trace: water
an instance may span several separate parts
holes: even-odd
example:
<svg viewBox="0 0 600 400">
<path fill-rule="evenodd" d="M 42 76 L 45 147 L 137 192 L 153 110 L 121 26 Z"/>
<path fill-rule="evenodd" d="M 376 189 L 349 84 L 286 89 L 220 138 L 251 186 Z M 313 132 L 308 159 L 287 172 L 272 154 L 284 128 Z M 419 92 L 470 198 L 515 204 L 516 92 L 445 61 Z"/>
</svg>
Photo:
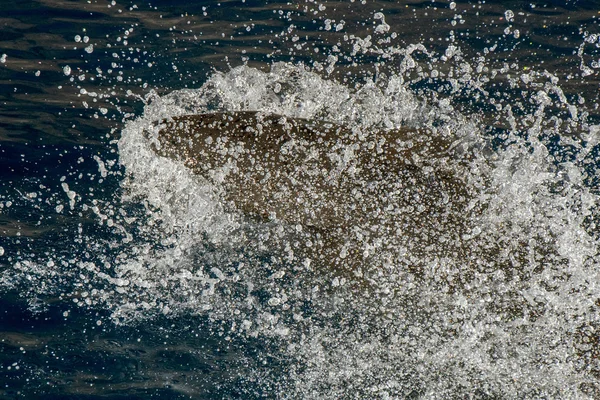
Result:
<svg viewBox="0 0 600 400">
<path fill-rule="evenodd" d="M 595 2 L 326 2 L 157 2 L 142 4 L 101 1 L 68 2 L 48 1 L 4 3 L 0 6 L 0 189 L 0 384 L 0 394 L 7 398 L 373 398 L 598 398 L 598 389 L 598 90 L 598 13 Z M 193 173 L 182 162 L 158 156 L 152 146 L 153 126 L 162 119 L 190 113 L 256 111 L 351 131 L 329 155 L 340 167 L 336 178 L 381 210 L 362 220 L 359 211 L 337 231 L 321 231 L 325 241 L 291 213 L 258 219 L 221 201 L 227 186 Z M 413 165 L 437 178 L 442 170 L 460 180 L 464 198 L 446 198 L 451 217 L 462 221 L 456 229 L 418 208 L 428 202 L 405 198 L 440 191 L 420 178 L 394 203 L 388 195 L 397 175 L 372 180 L 351 179 L 352 153 L 340 151 L 404 128 L 415 131 Z M 343 210 L 360 210 L 366 201 L 348 195 L 336 201 Z M 454 145 L 441 157 L 427 146 L 440 141 Z M 372 170 L 382 168 L 374 156 Z M 286 187 L 274 187 L 274 197 Z"/>
</svg>

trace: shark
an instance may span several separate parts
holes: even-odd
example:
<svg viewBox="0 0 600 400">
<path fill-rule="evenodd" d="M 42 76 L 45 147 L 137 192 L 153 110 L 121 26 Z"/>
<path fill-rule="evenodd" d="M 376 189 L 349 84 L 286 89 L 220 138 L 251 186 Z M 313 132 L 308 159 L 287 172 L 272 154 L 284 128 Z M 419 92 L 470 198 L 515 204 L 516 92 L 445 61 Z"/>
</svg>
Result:
<svg viewBox="0 0 600 400">
<path fill-rule="evenodd" d="M 365 277 L 368 270 L 402 268 L 418 274 L 430 260 L 459 260 L 463 262 L 474 262 L 482 256 L 466 238 L 473 229 L 470 216 L 473 212 L 472 201 L 476 195 L 466 181 L 469 152 L 458 149 L 456 139 L 449 136 L 428 134 L 421 129 L 406 127 L 390 129 L 359 129 L 325 121 L 314 121 L 258 112 L 217 112 L 178 116 L 160 121 L 153 148 L 158 155 L 179 161 L 196 174 L 200 175 L 219 188 L 219 196 L 226 208 L 242 214 L 249 220 L 287 227 L 297 235 L 286 242 L 289 257 L 292 261 L 335 271 L 351 279 Z"/>
</svg>

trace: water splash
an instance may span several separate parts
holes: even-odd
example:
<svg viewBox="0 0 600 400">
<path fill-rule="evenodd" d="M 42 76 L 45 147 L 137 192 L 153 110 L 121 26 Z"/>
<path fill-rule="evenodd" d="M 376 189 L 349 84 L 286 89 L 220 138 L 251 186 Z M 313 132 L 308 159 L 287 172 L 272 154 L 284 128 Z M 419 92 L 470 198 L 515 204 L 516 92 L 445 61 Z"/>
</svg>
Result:
<svg viewBox="0 0 600 400">
<path fill-rule="evenodd" d="M 93 216 L 106 235 L 76 235 L 75 255 L 55 254 L 21 258 L 3 273 L 3 286 L 21 289 L 36 305 L 40 296 L 68 299 L 81 307 L 108 309 L 115 324 L 141 324 L 158 316 L 201 315 L 211 319 L 216 335 L 267 339 L 280 346 L 285 370 L 259 371 L 256 378 L 264 385 L 278 385 L 280 398 L 453 398 L 466 396 L 512 398 L 596 396 L 597 390 L 598 239 L 595 222 L 598 213 L 597 166 L 598 126 L 588 121 L 586 105 L 569 100 L 556 77 L 548 72 L 524 71 L 517 65 L 494 66 L 483 55 L 471 62 L 454 43 L 440 55 L 420 45 L 391 46 L 384 35 L 393 36 L 383 14 L 377 13 L 374 36 L 347 36 L 350 51 L 328 53 L 325 64 L 273 63 L 269 72 L 243 66 L 212 74 L 199 89 L 178 90 L 163 96 L 152 92 L 146 96 L 143 114 L 126 123 L 118 143 L 119 161 L 126 174 L 95 157 L 101 178 L 118 180 L 119 201 L 94 200 L 79 193 L 71 182 L 61 182 L 64 197 L 56 211 L 71 210 Z M 402 235 L 393 231 L 359 236 L 380 261 L 360 268 L 370 285 L 359 286 L 330 270 L 288 258 L 290 242 L 307 238 L 303 230 L 277 221 L 257 222 L 221 204 L 222 187 L 192 172 L 181 163 L 158 155 L 154 150 L 162 121 L 185 114 L 250 111 L 343 126 L 358 136 L 407 127 L 417 130 L 416 144 L 442 139 L 451 143 L 450 157 L 414 161 L 421 168 L 445 168 L 460 176 L 470 197 L 463 210 L 469 230 L 460 234 L 461 247 L 471 247 L 467 255 L 441 251 L 447 238 L 442 235 L 426 241 L 426 253 L 402 247 Z M 354 70 L 351 81 L 338 79 L 359 57 L 379 57 L 376 77 Z M 585 75 L 596 67 L 581 60 Z M 511 92 L 497 92 L 494 85 L 509 87 Z M 586 35 L 586 44 L 594 44 L 597 38 Z M 353 61 L 341 66 L 344 56 Z"/>
</svg>

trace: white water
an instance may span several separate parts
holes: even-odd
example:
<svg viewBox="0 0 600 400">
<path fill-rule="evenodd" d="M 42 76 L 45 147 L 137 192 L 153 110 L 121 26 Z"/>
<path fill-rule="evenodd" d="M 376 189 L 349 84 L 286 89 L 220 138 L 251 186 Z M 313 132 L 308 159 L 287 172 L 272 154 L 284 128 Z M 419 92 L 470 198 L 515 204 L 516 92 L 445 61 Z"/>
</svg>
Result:
<svg viewBox="0 0 600 400">
<path fill-rule="evenodd" d="M 371 127 L 426 126 L 436 120 L 447 121 L 440 130 L 447 129 L 461 141 L 484 141 L 486 135 L 475 128 L 478 122 L 437 106 L 424 106 L 403 86 L 401 77 L 391 76 L 384 85 L 369 83 L 356 91 L 290 64 L 275 64 L 268 74 L 243 66 L 225 74 L 214 74 L 200 89 L 175 92 L 162 98 L 155 98 L 142 117 L 126 127 L 119 145 L 121 160 L 130 174 L 130 195 L 146 196 L 158 208 L 157 215 L 168 224 L 174 243 L 173 249 L 138 257 L 121 267 L 129 272 L 131 290 L 160 283 L 147 280 L 148 271 L 168 269 L 172 285 L 192 288 L 182 300 L 173 301 L 174 293 L 143 293 L 156 302 L 166 304 L 171 311 L 186 309 L 224 319 L 233 334 L 278 336 L 287 345 L 286 356 L 295 362 L 290 366 L 281 397 L 324 398 L 354 397 L 401 398 L 414 391 L 428 398 L 447 398 L 464 392 L 515 398 L 538 396 L 566 397 L 579 395 L 582 383 L 592 379 L 581 366 L 585 348 L 581 330 L 595 325 L 598 295 L 597 240 L 588 234 L 584 221 L 598 201 L 597 195 L 584 185 L 581 171 L 572 163 L 554 164 L 544 145 L 535 138 L 542 129 L 535 124 L 529 130 L 529 143 L 516 138 L 509 147 L 471 160 L 469 182 L 479 194 L 471 208 L 480 210 L 472 234 L 463 238 L 476 248 L 495 243 L 500 248 L 495 262 L 484 260 L 478 269 L 460 259 L 437 259 L 433 249 L 424 277 L 411 276 L 402 265 L 380 270 L 379 275 L 397 271 L 393 276 L 381 276 L 375 292 L 348 292 L 323 275 L 322 287 L 329 290 L 323 296 L 299 283 L 277 283 L 277 277 L 261 278 L 256 271 L 265 268 L 262 260 L 209 275 L 209 269 L 185 260 L 203 231 L 226 255 L 241 216 L 225 215 L 212 193 L 217 191 L 172 162 L 140 148 L 149 144 L 142 132 L 164 117 L 217 110 L 256 110 L 293 117 L 333 121 L 360 129 Z M 262 286 L 273 296 L 266 305 L 249 296 L 220 294 L 218 288 L 236 280 L 255 289 Z M 323 316 L 305 320 L 293 305 L 299 298 L 310 302 Z M 273 263 L 280 276 L 299 276 L 292 265 Z M 141 303 L 127 304 L 129 314 L 140 307 Z M 350 325 L 343 318 L 355 319 Z M 537 97 L 547 98 L 542 90 Z M 550 188 L 560 183 L 559 191 Z"/>
</svg>

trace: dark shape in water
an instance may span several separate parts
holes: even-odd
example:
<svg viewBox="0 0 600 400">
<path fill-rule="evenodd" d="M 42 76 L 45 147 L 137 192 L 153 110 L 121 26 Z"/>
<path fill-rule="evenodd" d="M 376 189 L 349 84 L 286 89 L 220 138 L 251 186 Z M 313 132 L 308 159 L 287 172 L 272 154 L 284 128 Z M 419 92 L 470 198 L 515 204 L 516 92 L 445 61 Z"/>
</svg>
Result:
<svg viewBox="0 0 600 400">
<path fill-rule="evenodd" d="M 452 138 L 434 137 L 416 129 L 402 129 L 363 132 L 332 124 L 251 112 L 237 112 L 179 116 L 161 123 L 155 147 L 158 154 L 179 160 L 196 173 L 211 181 L 222 190 L 221 195 L 227 206 L 255 219 L 281 222 L 304 234 L 301 240 L 287 241 L 289 260 L 298 260 L 361 276 L 365 268 L 403 264 L 413 271 L 433 257 L 458 259 L 468 263 L 474 249 L 461 238 L 469 232 L 467 206 L 472 197 L 461 177 L 456 151 Z"/>
</svg>

